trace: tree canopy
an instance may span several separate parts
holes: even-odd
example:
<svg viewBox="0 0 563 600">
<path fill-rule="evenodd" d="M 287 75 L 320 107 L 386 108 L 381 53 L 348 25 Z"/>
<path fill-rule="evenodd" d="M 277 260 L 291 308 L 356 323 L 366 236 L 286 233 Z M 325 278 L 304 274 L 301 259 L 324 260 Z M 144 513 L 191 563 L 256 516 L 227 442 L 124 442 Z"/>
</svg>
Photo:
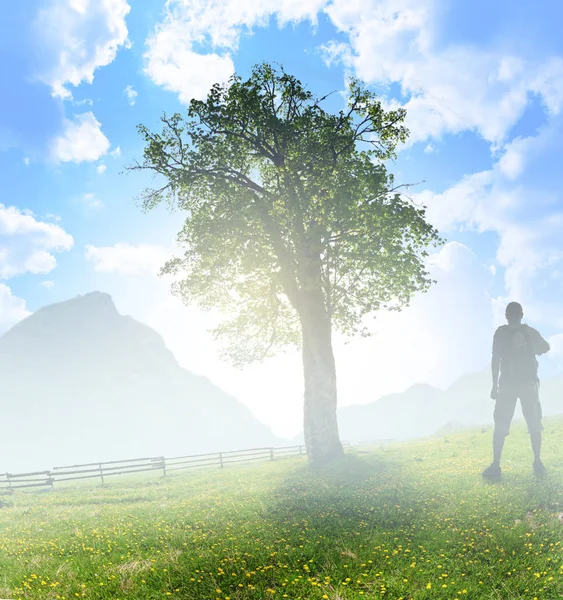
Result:
<svg viewBox="0 0 563 600">
<path fill-rule="evenodd" d="M 424 264 L 428 247 L 440 243 L 437 231 L 425 220 L 425 210 L 400 194 L 384 163 L 396 157 L 396 146 L 407 139 L 404 109 L 386 111 L 377 97 L 357 80 L 350 81 L 346 107 L 334 114 L 324 109 L 329 96 L 318 98 L 293 76 L 264 63 L 255 67 L 247 81 L 235 74 L 226 85 L 214 85 L 205 101 L 192 100 L 186 115 L 162 116 L 163 130 L 155 134 L 142 124 L 138 128 L 146 144 L 143 161 L 130 169 L 147 169 L 164 178 L 162 187 L 145 191 L 142 200 L 146 211 L 165 200 L 186 213 L 185 225 L 177 238 L 185 254 L 168 262 L 162 272 L 180 276 L 172 290 L 186 302 L 205 309 L 216 308 L 230 317 L 213 332 L 227 342 L 226 354 L 237 366 L 271 356 L 282 346 L 301 342 L 303 301 L 309 290 L 319 291 L 331 328 L 349 334 L 367 334 L 364 316 L 382 309 L 401 310 L 416 293 L 426 291 L 432 283 Z"/>
</svg>

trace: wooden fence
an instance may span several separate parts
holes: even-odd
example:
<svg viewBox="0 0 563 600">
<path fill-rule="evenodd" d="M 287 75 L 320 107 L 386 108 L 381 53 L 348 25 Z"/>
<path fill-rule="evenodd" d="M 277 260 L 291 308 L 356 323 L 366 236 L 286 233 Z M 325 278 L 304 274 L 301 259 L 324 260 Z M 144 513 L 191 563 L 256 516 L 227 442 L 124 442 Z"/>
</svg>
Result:
<svg viewBox="0 0 563 600">
<path fill-rule="evenodd" d="M 168 472 L 195 468 L 216 467 L 223 468 L 229 464 L 260 460 L 265 461 L 306 454 L 304 445 L 261 448 L 174 457 L 170 458 L 156 457 L 79 464 L 61 467 L 55 467 L 49 471 L 40 471 L 28 473 L 10 473 L 0 474 L 0 492 L 9 493 L 16 489 L 34 487 L 53 488 L 55 483 L 95 478 L 99 478 L 102 484 L 111 476 L 137 473 L 154 472 L 161 472 L 162 476 L 166 476 Z M 349 442 L 343 442 L 343 447 L 350 447 Z"/>
</svg>

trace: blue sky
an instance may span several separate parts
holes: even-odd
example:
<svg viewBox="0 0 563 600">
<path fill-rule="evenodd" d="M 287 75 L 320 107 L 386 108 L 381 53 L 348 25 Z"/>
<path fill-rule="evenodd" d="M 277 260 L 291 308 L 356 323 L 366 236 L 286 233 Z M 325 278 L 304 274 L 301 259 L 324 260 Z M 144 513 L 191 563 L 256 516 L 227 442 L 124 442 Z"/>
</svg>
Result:
<svg viewBox="0 0 563 600">
<path fill-rule="evenodd" d="M 221 362 L 205 328 L 217 317 L 184 308 L 168 292 L 169 283 L 154 276 L 171 251 L 183 217 L 160 209 L 146 216 L 134 200 L 150 180 L 138 173 L 122 174 L 123 167 L 142 155 L 142 144 L 135 127 L 139 122 L 157 129 L 161 113 L 183 111 L 191 97 L 202 97 L 211 84 L 236 72 L 247 76 L 252 65 L 265 60 L 280 63 L 318 93 L 344 90 L 346 77 L 357 75 L 379 93 L 387 106 L 405 105 L 412 137 L 389 168 L 400 183 L 423 182 L 410 193 L 428 205 L 428 215 L 449 242 L 430 261 L 439 285 L 400 315 L 379 315 L 374 340 L 337 345 L 342 404 L 367 402 L 421 380 L 443 387 L 461 374 L 487 365 L 492 330 L 502 322 L 502 306 L 512 298 L 522 302 L 529 320 L 552 340 L 553 356 L 541 366 L 546 374 L 557 372 L 563 355 L 563 317 L 559 304 L 563 289 L 563 207 L 559 181 L 563 154 L 563 43 L 557 26 L 563 19 L 563 4 L 555 0 L 510 2 L 506 0 L 277 0 L 137 0 L 37 0 L 7 4 L 0 25 L 0 68 L 4 90 L 0 98 L 0 170 L 3 176 L 0 203 L 0 333 L 39 307 L 96 289 L 111 292 L 119 309 L 158 329 L 183 366 L 207 375 L 233 393 L 282 434 L 300 429 L 301 376 L 298 356 L 294 352 L 239 373 Z M 376 382 L 364 378 L 374 363 L 382 367 Z M 340 95 L 331 100 L 337 109 Z"/>
</svg>

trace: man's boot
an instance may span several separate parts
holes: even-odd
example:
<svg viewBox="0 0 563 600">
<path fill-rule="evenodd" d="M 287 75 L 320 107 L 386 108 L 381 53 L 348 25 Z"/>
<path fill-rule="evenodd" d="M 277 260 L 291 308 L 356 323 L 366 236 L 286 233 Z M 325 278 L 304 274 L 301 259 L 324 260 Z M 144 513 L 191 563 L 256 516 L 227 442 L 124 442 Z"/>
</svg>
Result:
<svg viewBox="0 0 563 600">
<path fill-rule="evenodd" d="M 482 473 L 483 478 L 492 481 L 499 481 L 502 473 L 500 465 L 500 461 L 505 440 L 505 435 L 499 433 L 496 430 L 493 435 L 493 461 L 490 466 L 485 469 Z"/>
<path fill-rule="evenodd" d="M 545 466 L 541 460 L 541 452 L 542 436 L 541 432 L 535 432 L 530 434 L 530 436 L 534 457 L 533 469 L 535 474 L 540 476 L 545 474 L 546 470 Z"/>
</svg>

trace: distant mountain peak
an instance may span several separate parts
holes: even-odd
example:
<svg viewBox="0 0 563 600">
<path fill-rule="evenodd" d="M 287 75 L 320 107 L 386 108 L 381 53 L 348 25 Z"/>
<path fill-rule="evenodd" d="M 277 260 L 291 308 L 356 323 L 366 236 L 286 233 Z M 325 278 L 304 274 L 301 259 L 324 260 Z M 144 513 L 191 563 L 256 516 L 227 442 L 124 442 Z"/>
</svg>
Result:
<svg viewBox="0 0 563 600">
<path fill-rule="evenodd" d="M 58 311 L 62 309 L 66 311 L 74 309 L 82 310 L 86 312 L 101 314 L 105 316 L 110 315 L 119 315 L 118 311 L 110 294 L 105 292 L 93 291 L 62 302 L 49 305 L 40 309 L 36 314 L 45 311 Z"/>
<path fill-rule="evenodd" d="M 50 335 L 59 333 L 63 330 L 72 330 L 76 332 L 94 329 L 101 326 L 106 327 L 112 327 L 116 321 L 123 319 L 116 307 L 110 294 L 104 292 L 94 291 L 74 298 L 42 307 L 34 313 L 22 320 L 0 337 L 0 340 L 5 341 L 21 336 L 34 335 L 41 333 Z"/>
<path fill-rule="evenodd" d="M 109 294 L 96 291 L 42 308 L 19 323 L 0 338 L 0 416 L 4 429 L 0 442 L 0 470 L 34 470 L 59 464 L 124 459 L 139 456 L 176 456 L 279 444 L 280 440 L 243 405 L 206 379 L 181 368 L 156 331 L 128 316 L 119 314 Z"/>
<path fill-rule="evenodd" d="M 109 304 L 115 307 L 111 296 L 109 293 L 98 291 L 94 291 L 81 295 L 77 295 L 75 299 L 71 299 L 67 302 L 74 302 L 78 301 L 94 303 L 105 305 Z"/>
</svg>

